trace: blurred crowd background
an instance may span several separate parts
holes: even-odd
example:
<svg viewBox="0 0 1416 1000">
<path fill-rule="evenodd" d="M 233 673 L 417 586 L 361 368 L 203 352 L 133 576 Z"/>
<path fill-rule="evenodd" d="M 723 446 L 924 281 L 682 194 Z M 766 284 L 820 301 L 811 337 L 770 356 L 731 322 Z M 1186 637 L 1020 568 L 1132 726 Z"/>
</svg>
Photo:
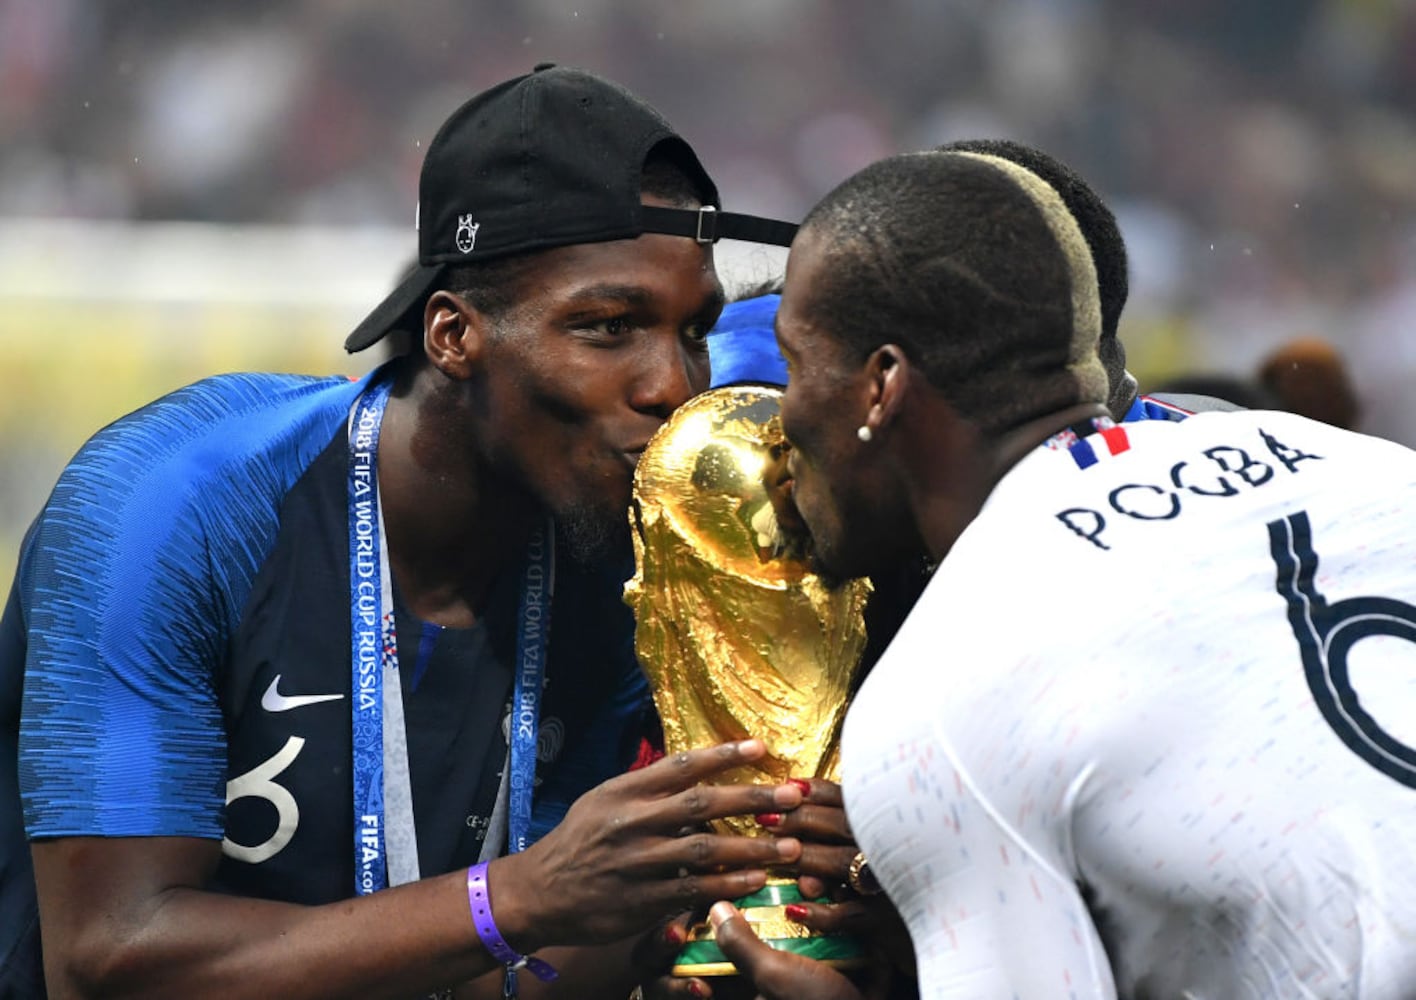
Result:
<svg viewBox="0 0 1416 1000">
<path fill-rule="evenodd" d="M 341 355 L 342 334 L 375 303 L 413 253 L 412 217 L 421 152 L 442 119 L 472 92 L 547 60 L 583 66 L 617 79 L 656 103 L 699 150 L 731 208 L 795 219 L 839 180 L 877 157 L 962 137 L 1010 136 L 1045 148 L 1077 167 L 1116 208 L 1132 254 L 1132 299 L 1121 328 L 1142 385 L 1198 373 L 1253 379 L 1271 352 L 1300 337 L 1329 345 L 1352 376 L 1362 429 L 1416 445 L 1416 49 L 1415 0 L 431 0 L 0 0 L 0 350 L 9 378 L 0 399 L 0 583 L 9 584 L 17 542 L 71 452 L 98 426 L 162 391 L 211 372 L 243 367 L 357 373 L 369 362 Z M 755 280 L 781 258 L 737 251 L 729 276 Z"/>
</svg>

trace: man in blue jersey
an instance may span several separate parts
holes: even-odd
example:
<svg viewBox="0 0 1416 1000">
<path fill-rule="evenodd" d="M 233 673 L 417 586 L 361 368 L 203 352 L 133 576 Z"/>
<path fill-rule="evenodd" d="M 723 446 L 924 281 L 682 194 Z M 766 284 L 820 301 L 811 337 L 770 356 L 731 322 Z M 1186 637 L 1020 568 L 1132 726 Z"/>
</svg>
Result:
<svg viewBox="0 0 1416 1000">
<path fill-rule="evenodd" d="M 637 976 L 625 961 L 608 975 L 583 963 L 590 946 L 626 939 L 683 907 L 756 889 L 767 866 L 797 859 L 797 841 L 678 835 L 684 827 L 714 816 L 779 811 L 800 804 L 798 788 L 700 787 L 699 780 L 764 752 L 756 741 L 697 751 L 609 781 L 632 761 L 651 702 L 631 651 L 632 621 L 618 594 L 628 571 L 625 516 L 637 454 L 671 410 L 708 383 L 706 336 L 723 302 L 711 249 L 717 236 L 785 241 L 792 227 L 719 212 L 717 191 L 691 149 L 654 110 L 618 86 L 574 69 L 543 67 L 477 95 L 449 118 L 429 147 L 419 188 L 419 265 L 347 340 L 354 352 L 401 331 L 417 346 L 360 381 L 264 375 L 220 376 L 176 392 L 100 431 L 72 461 L 28 535 L 0 629 L 0 996 L 81 996 L 422 996 L 483 975 L 480 996 L 561 972 L 572 995 L 625 995 Z"/>
</svg>

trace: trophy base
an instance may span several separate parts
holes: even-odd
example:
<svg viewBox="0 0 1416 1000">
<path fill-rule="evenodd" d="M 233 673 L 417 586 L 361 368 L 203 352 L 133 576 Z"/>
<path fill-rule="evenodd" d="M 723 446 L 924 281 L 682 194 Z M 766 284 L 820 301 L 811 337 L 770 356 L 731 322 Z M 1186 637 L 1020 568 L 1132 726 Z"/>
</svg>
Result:
<svg viewBox="0 0 1416 1000">
<path fill-rule="evenodd" d="M 770 878 L 766 886 L 754 894 L 734 901 L 756 935 L 772 948 L 802 955 L 839 969 L 852 969 L 864 966 L 869 961 L 864 945 L 858 939 L 845 935 L 824 935 L 787 919 L 784 912 L 787 905 L 806 902 L 793 879 Z M 677 977 L 713 977 L 738 975 L 738 970 L 717 945 L 712 924 L 706 920 L 690 927 L 687 943 L 677 957 L 671 973 Z M 812 902 L 830 902 L 823 899 Z"/>
</svg>

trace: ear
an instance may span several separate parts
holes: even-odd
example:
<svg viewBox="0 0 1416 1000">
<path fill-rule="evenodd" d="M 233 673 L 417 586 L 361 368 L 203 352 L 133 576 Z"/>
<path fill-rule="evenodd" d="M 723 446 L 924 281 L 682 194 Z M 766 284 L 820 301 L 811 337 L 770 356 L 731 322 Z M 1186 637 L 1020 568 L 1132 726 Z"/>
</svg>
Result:
<svg viewBox="0 0 1416 1000">
<path fill-rule="evenodd" d="M 430 296 L 424 310 L 424 350 L 433 365 L 449 378 L 460 380 L 470 378 L 480 365 L 490 334 L 490 319 L 461 297 L 445 290 L 438 290 Z"/>
<path fill-rule="evenodd" d="M 864 425 L 876 434 L 884 431 L 897 419 L 914 376 L 908 357 L 898 345 L 884 344 L 877 348 L 866 358 L 867 399 L 869 407 Z"/>
</svg>

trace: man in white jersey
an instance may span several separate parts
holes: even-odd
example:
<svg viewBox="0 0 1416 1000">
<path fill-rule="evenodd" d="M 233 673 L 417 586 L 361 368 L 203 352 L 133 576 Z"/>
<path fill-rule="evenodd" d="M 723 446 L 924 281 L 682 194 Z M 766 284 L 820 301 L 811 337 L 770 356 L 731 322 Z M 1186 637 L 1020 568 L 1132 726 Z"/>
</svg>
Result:
<svg viewBox="0 0 1416 1000">
<path fill-rule="evenodd" d="M 792 444 L 797 503 L 813 533 L 822 570 L 844 577 L 870 573 L 922 544 L 940 568 L 853 704 L 843 738 L 847 812 L 860 845 L 913 935 L 923 997 L 1395 998 L 1416 996 L 1416 540 L 1416 454 L 1396 445 L 1275 412 L 1212 413 L 1181 422 L 1114 426 L 1102 406 L 1107 386 L 1097 358 L 1096 278 L 1074 223 L 1051 188 L 1007 161 L 975 154 L 931 153 L 889 158 L 848 180 L 811 212 L 792 249 L 777 331 L 790 371 L 782 421 Z M 783 964 L 737 934 L 737 918 L 719 905 L 730 951 L 763 982 Z M 845 996 L 841 982 L 817 975 L 823 995 Z"/>
</svg>

